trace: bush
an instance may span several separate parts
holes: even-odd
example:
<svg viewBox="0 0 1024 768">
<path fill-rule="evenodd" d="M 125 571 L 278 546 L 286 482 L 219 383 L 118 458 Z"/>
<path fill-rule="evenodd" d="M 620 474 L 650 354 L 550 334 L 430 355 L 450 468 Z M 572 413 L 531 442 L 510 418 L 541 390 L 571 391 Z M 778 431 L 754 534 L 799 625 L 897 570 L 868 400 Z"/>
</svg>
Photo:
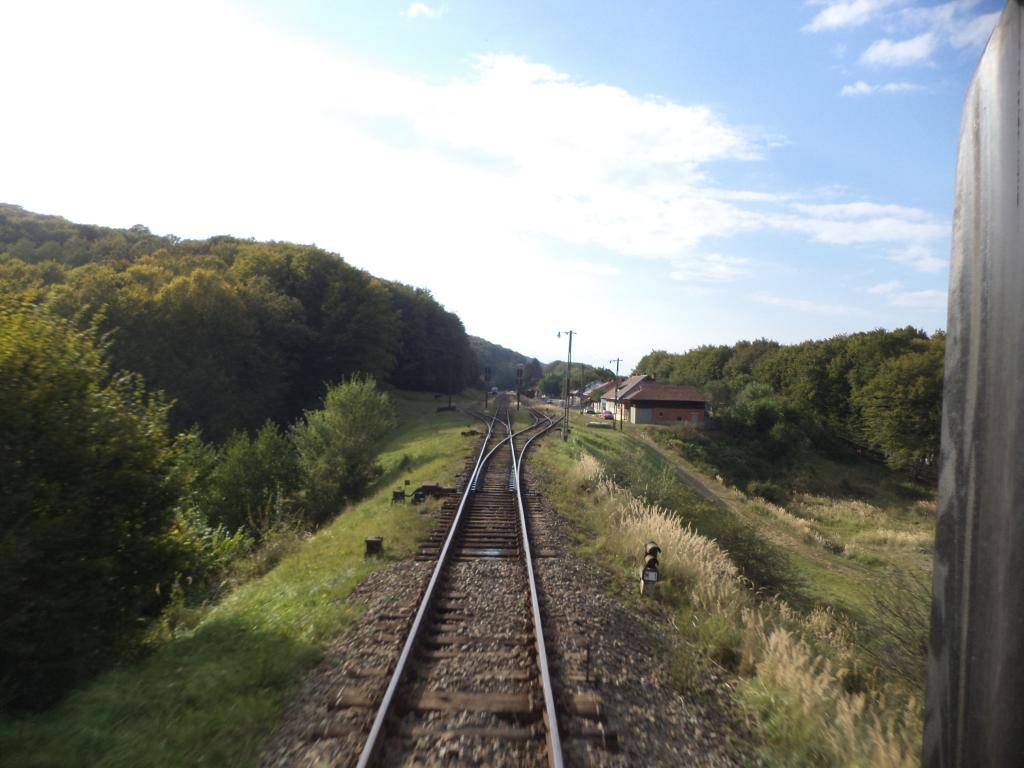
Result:
<svg viewBox="0 0 1024 768">
<path fill-rule="evenodd" d="M 204 507 L 210 524 L 223 526 L 230 531 L 236 531 L 246 528 L 258 540 L 288 516 L 291 499 L 298 488 L 298 464 L 295 448 L 291 440 L 271 421 L 267 421 L 252 440 L 243 432 L 233 434 L 218 453 L 217 460 L 208 477 Z"/>
<path fill-rule="evenodd" d="M 345 503 L 361 496 L 369 485 L 382 471 L 376 459 L 380 440 L 395 424 L 394 409 L 388 396 L 378 390 L 374 378 L 357 376 L 341 384 L 328 388 L 322 410 L 306 412 L 302 421 L 293 427 L 292 436 L 297 451 L 306 511 L 312 522 L 319 524 L 340 510 Z"/>
<path fill-rule="evenodd" d="M 776 505 L 783 506 L 789 502 L 789 493 L 777 484 L 766 481 L 752 481 L 747 484 L 746 493 L 751 496 L 762 498 Z"/>
<path fill-rule="evenodd" d="M 21 303 L 0 305 L 0 499 L 0 605 L 0 685 L 15 706 L 40 707 L 49 704 L 80 679 L 104 666 L 138 641 L 146 617 L 156 616 L 164 599 L 156 587 L 169 579 L 174 564 L 165 536 L 171 522 L 175 491 L 165 478 L 171 459 L 166 432 L 166 405 L 145 395 L 140 378 L 126 375 L 111 376 L 104 353 L 93 333 L 83 332 L 37 308 Z"/>
</svg>

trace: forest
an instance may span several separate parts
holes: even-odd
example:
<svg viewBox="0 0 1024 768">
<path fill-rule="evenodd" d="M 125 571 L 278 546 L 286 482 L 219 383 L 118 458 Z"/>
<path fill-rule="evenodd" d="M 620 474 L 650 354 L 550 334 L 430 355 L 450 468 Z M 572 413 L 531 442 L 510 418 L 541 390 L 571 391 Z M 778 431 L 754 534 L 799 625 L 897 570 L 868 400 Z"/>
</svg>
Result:
<svg viewBox="0 0 1024 768">
<path fill-rule="evenodd" d="M 732 436 L 736 456 L 711 456 L 710 464 L 732 468 L 739 485 L 755 478 L 758 462 L 779 464 L 804 444 L 829 452 L 853 452 L 922 477 L 934 477 L 939 448 L 945 336 L 908 327 L 890 331 L 882 329 L 787 345 L 765 339 L 741 341 L 733 345 L 702 346 L 680 355 L 654 350 L 639 361 L 634 372 L 653 374 L 659 381 L 695 385 L 707 396 L 712 413 L 725 433 Z M 731 447 L 695 439 L 693 450 L 727 453 Z"/>
<path fill-rule="evenodd" d="M 563 397 L 565 390 L 566 361 L 554 361 L 544 367 L 544 374 L 538 384 L 539 391 L 549 397 Z M 593 381 L 610 381 L 614 375 L 612 371 L 606 368 L 592 366 L 588 364 L 580 363 L 574 361 L 570 372 L 569 389 L 573 391 Z"/>
<path fill-rule="evenodd" d="M 469 336 L 470 344 L 477 357 L 481 371 L 490 370 L 490 384 L 504 390 L 514 389 L 517 382 L 517 366 L 523 365 L 523 388 L 530 388 L 543 376 L 543 365 L 535 358 L 529 358 L 515 351 L 474 336 Z"/>
<path fill-rule="evenodd" d="M 387 388 L 456 393 L 478 380 L 478 364 L 461 321 L 421 289 L 381 280 L 316 247 L 222 237 L 191 241 L 155 236 L 143 227 L 120 230 L 78 224 L 0 205 L 0 477 L 0 603 L 0 709 L 45 708 L 80 681 L 143 650 L 173 607 L 215 598 L 244 568 L 271 567 L 279 549 L 301 532 L 317 527 L 361 495 L 377 475 L 376 446 L 394 423 Z"/>
<path fill-rule="evenodd" d="M 0 205 L 0 294 L 26 298 L 82 328 L 93 328 L 108 340 L 112 367 L 140 373 L 148 386 L 163 391 L 172 404 L 169 419 L 174 431 L 198 425 L 207 439 L 222 440 L 238 429 L 256 429 L 267 417 L 286 424 L 322 397 L 324 385 L 361 371 L 401 389 L 443 392 L 460 390 L 478 378 L 477 362 L 460 319 L 434 301 L 429 291 L 379 279 L 316 247 L 218 237 L 195 242 L 155 236 L 142 227 L 120 230 L 73 224 L 59 217 L 34 215 L 14 206 Z"/>
</svg>

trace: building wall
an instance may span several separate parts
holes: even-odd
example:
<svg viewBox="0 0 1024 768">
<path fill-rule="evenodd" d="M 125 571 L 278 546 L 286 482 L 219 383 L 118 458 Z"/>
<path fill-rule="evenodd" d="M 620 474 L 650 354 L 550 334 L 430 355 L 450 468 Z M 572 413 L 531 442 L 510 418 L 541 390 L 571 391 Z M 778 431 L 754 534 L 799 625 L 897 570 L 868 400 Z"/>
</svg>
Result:
<svg viewBox="0 0 1024 768">
<path fill-rule="evenodd" d="M 640 424 L 656 424 L 669 425 L 687 422 L 701 426 L 705 420 L 705 411 L 700 409 L 677 407 L 663 407 L 659 406 L 647 407 L 639 407 L 634 405 L 630 408 L 629 419 L 631 423 Z"/>
</svg>

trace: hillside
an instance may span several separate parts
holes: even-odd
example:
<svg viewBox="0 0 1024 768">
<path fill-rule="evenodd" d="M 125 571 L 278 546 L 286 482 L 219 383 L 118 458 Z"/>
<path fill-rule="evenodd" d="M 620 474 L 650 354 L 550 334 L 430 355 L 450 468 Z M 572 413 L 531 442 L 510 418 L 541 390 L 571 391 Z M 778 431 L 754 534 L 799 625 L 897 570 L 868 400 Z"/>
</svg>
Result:
<svg viewBox="0 0 1024 768">
<path fill-rule="evenodd" d="M 112 367 L 140 373 L 149 388 L 162 390 L 173 403 L 169 419 L 175 431 L 198 425 L 205 436 L 221 440 L 237 429 L 255 429 L 268 417 L 285 424 L 318 402 L 327 384 L 361 372 L 403 389 L 455 393 L 477 380 L 478 364 L 460 319 L 435 301 L 429 291 L 379 279 L 346 263 L 342 257 L 312 246 L 221 237 L 193 240 L 154 236 L 144 226 L 117 229 L 72 223 L 60 217 L 34 214 L 16 206 L 0 205 L 0 294 L 10 300 L 27 300 L 108 337 Z"/>
<path fill-rule="evenodd" d="M 566 372 L 566 362 L 557 360 L 544 366 L 544 375 L 539 384 L 540 391 L 548 397 L 561 397 L 564 391 L 564 384 Z M 583 385 L 596 380 L 607 381 L 612 379 L 614 374 L 611 370 L 573 361 L 570 377 L 570 390 L 574 390 Z"/>
<path fill-rule="evenodd" d="M 489 368 L 491 373 L 491 384 L 502 389 L 510 389 L 516 386 L 516 369 L 518 365 L 524 365 L 524 386 L 528 386 L 536 382 L 542 375 L 542 366 L 536 358 L 530 358 L 515 351 L 490 342 L 480 337 L 469 336 L 469 343 L 475 354 L 481 371 Z"/>
<path fill-rule="evenodd" d="M 0 571 L 0 598 L 9 609 L 0 625 L 0 708 L 45 709 L 71 688 L 171 633 L 182 615 L 219 598 L 227 589 L 272 567 L 287 550 L 364 495 L 384 469 L 376 459 L 381 442 L 396 426 L 391 398 L 398 392 L 458 392 L 478 382 L 478 364 L 461 321 L 421 289 L 378 278 L 317 247 L 223 237 L 194 240 L 155 236 L 142 226 L 120 229 L 85 225 L 0 204 L 0 412 L 4 426 L 0 449 L 0 549 L 6 553 Z"/>
</svg>

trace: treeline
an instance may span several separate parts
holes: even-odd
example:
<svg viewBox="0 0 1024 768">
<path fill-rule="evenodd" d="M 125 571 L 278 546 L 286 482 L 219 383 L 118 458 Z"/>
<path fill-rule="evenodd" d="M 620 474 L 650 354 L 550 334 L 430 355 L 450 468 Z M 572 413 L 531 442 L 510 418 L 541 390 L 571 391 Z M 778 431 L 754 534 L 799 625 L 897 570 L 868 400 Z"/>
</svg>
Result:
<svg viewBox="0 0 1024 768">
<path fill-rule="evenodd" d="M 490 369 L 490 384 L 503 390 L 515 388 L 517 381 L 516 374 L 518 365 L 523 365 L 523 386 L 527 388 L 534 385 L 543 375 L 543 367 L 536 358 L 529 358 L 515 351 L 471 335 L 469 339 L 471 347 L 475 353 L 481 370 Z"/>
<path fill-rule="evenodd" d="M 315 247 L 220 238 L 188 242 L 152 235 L 142 227 L 120 230 L 78 225 L 0 205 L 0 499 L 0 708 L 43 708 L 90 675 L 139 651 L 147 642 L 176 630 L 176 618 L 218 596 L 229 585 L 270 567 L 285 550 L 361 495 L 381 471 L 376 459 L 381 441 L 394 424 L 394 407 L 376 381 L 407 389 L 458 391 L 477 380 L 476 360 L 458 316 L 446 311 L 425 291 L 378 279 Z"/>
<path fill-rule="evenodd" d="M 120 230 L 73 224 L 57 217 L 35 215 L 13 206 L 0 205 L 0 293 L 27 297 L 83 328 L 93 328 L 108 336 L 112 367 L 134 371 L 171 399 L 170 424 L 175 432 L 199 424 L 206 438 L 221 441 L 237 429 L 255 430 L 267 417 L 285 425 L 319 400 L 325 384 L 362 372 L 403 389 L 456 392 L 479 380 L 477 362 L 460 319 L 437 304 L 428 291 L 378 279 L 315 247 L 220 237 L 195 242 L 154 236 L 143 227 Z"/>
<path fill-rule="evenodd" d="M 801 441 L 809 440 L 827 448 L 845 444 L 861 450 L 879 452 L 891 466 L 919 473 L 934 467 L 938 454 L 945 335 L 939 331 L 932 336 L 911 327 L 890 331 L 881 329 L 785 346 L 769 340 L 741 341 L 734 345 L 703 346 L 680 355 L 655 350 L 641 359 L 634 372 L 654 374 L 661 381 L 694 385 L 702 390 L 724 427 L 762 447 L 766 455 L 784 455 Z"/>
<path fill-rule="evenodd" d="M 548 397 L 564 397 L 565 389 L 566 361 L 554 361 L 544 367 L 544 374 L 538 385 L 539 390 Z M 612 379 L 614 374 L 611 370 L 580 363 L 573 362 L 570 372 L 569 381 L 569 390 L 573 391 L 593 381 L 608 381 Z"/>
</svg>

